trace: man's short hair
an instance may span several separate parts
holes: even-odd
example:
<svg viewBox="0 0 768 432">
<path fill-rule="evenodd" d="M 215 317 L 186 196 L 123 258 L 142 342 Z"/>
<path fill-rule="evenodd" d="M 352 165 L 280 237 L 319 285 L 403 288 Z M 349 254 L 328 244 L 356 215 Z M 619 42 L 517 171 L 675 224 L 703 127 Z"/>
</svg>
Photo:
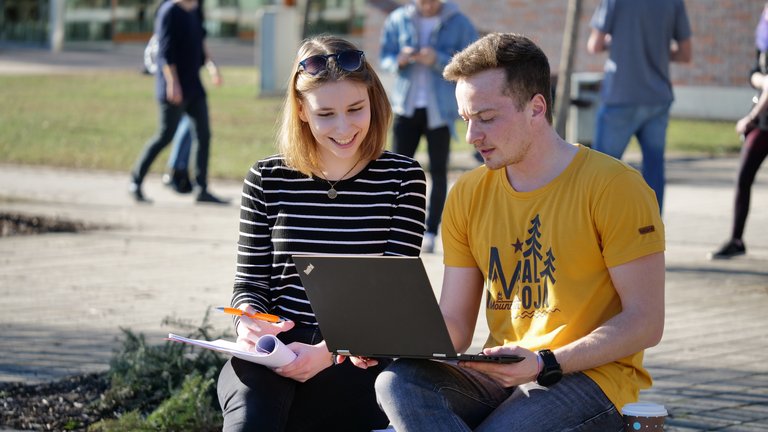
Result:
<svg viewBox="0 0 768 432">
<path fill-rule="evenodd" d="M 503 90 L 504 94 L 512 98 L 520 111 L 536 94 L 541 94 L 545 99 L 547 106 L 546 118 L 552 125 L 552 93 L 549 61 L 543 51 L 530 39 L 522 35 L 511 33 L 491 33 L 476 41 L 454 56 L 443 72 L 443 76 L 446 80 L 453 81 L 469 77 L 486 70 L 500 68 L 505 71 L 507 84 Z"/>
</svg>

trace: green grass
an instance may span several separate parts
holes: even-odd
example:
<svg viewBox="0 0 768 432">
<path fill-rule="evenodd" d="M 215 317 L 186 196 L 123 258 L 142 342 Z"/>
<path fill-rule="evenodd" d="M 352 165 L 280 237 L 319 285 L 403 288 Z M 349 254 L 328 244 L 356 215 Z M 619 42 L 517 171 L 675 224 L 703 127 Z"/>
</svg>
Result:
<svg viewBox="0 0 768 432">
<path fill-rule="evenodd" d="M 735 131 L 735 122 L 725 121 L 713 121 L 678 119 L 671 119 L 667 133 L 667 153 L 671 155 L 680 153 L 705 155 L 709 156 L 738 153 L 742 145 Z M 462 141 L 460 145 L 453 143 L 452 149 L 467 149 L 468 147 L 463 139 L 466 128 L 463 122 L 457 122 L 457 131 Z M 639 152 L 639 147 L 635 138 L 632 139 L 626 151 L 630 152 L 634 151 Z"/>
<path fill-rule="evenodd" d="M 155 132 L 157 125 L 157 106 L 154 100 L 154 78 L 131 71 L 121 72 L 58 75 L 0 75 L 0 162 L 125 171 L 129 170 L 145 143 Z M 212 134 L 210 172 L 213 177 L 240 179 L 254 161 L 275 152 L 274 142 L 275 122 L 282 103 L 281 98 L 258 98 L 258 74 L 254 68 L 230 67 L 225 70 L 223 87 L 216 88 L 207 83 Z M 672 120 L 668 135 L 668 151 L 714 155 L 739 151 L 739 142 L 731 122 Z M 460 141 L 452 144 L 454 151 L 471 151 L 463 139 L 463 124 L 458 122 Z M 153 164 L 153 171 L 162 172 L 167 151 Z"/>
<path fill-rule="evenodd" d="M 702 153 L 710 155 L 717 155 L 729 153 L 738 153 L 741 147 L 741 142 L 735 131 L 735 122 L 683 120 L 673 119 L 670 123 L 667 136 L 668 146 L 668 152 L 685 152 Z"/>
<path fill-rule="evenodd" d="M 16 76 L 0 76 L 0 158 L 0 162 L 128 171 L 146 142 L 156 131 L 158 110 L 154 98 L 153 78 L 133 72 L 114 72 L 76 75 Z M 227 68 L 224 85 L 218 89 L 207 84 L 212 130 L 212 143 L 210 165 L 211 176 L 241 178 L 254 160 L 274 152 L 275 121 L 282 102 L 280 98 L 258 98 L 257 74 L 253 68 Z M 161 172 L 166 157 L 162 154 L 152 168 Z"/>
</svg>

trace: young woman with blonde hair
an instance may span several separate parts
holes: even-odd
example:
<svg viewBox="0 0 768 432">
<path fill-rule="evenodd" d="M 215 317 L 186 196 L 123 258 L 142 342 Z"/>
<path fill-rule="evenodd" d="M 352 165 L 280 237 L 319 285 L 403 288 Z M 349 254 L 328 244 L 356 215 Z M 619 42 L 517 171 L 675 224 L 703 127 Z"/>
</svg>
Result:
<svg viewBox="0 0 768 432">
<path fill-rule="evenodd" d="M 219 378 L 218 393 L 224 415 L 224 431 L 277 430 L 368 430 L 386 427 L 388 420 L 376 403 L 373 383 L 387 361 L 372 361 L 368 369 L 355 367 L 349 360 L 338 364 L 327 349 L 293 262 L 292 255 L 313 253 L 418 256 L 424 230 L 426 184 L 424 171 L 414 159 L 384 151 L 392 113 L 385 91 L 364 53 L 346 40 L 327 35 L 305 40 L 299 50 L 289 84 L 278 137 L 279 154 L 257 161 L 246 176 L 242 196 L 238 256 L 232 306 L 251 312 L 263 312 L 281 316 L 282 322 L 274 324 L 239 317 L 235 323 L 239 343 L 249 348 L 260 335 L 275 334 L 298 355 L 292 363 L 274 370 L 234 358 L 224 366 Z M 360 304 L 353 307 L 368 308 L 376 305 Z"/>
</svg>

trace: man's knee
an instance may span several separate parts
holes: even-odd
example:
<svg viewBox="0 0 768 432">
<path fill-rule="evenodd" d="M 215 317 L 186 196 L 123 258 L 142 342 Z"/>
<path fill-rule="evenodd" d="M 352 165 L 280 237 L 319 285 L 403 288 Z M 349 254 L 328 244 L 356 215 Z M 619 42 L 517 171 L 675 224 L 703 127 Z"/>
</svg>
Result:
<svg viewBox="0 0 768 432">
<path fill-rule="evenodd" d="M 398 398 L 397 393 L 403 391 L 404 388 L 414 384 L 414 378 L 423 375 L 417 371 L 422 367 L 423 361 L 404 359 L 398 359 L 391 364 L 383 371 L 378 376 L 374 385 L 377 397 L 380 404 L 391 398 Z"/>
<path fill-rule="evenodd" d="M 374 386 L 377 399 L 380 405 L 384 404 L 393 397 L 393 390 L 397 387 L 395 383 L 397 379 L 396 373 L 390 371 L 391 365 L 377 376 Z"/>
</svg>

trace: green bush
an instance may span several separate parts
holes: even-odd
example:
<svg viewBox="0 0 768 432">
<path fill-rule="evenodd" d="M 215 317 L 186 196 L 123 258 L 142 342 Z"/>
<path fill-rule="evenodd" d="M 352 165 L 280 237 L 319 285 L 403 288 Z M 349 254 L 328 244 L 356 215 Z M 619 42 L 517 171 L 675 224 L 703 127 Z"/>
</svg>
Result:
<svg viewBox="0 0 768 432">
<path fill-rule="evenodd" d="M 89 432 L 154 432 L 155 430 L 149 425 L 138 411 L 132 411 L 122 415 L 116 419 L 111 419 L 103 420 L 90 426 L 88 429 Z"/>
<path fill-rule="evenodd" d="M 220 411 L 214 408 L 214 404 L 211 398 L 211 391 L 214 387 L 215 381 L 211 379 L 205 379 L 199 373 L 195 372 L 184 380 L 182 387 L 167 399 L 146 418 L 138 411 L 131 411 L 122 415 L 116 419 L 103 420 L 91 426 L 88 431 L 95 432 L 177 432 L 183 431 L 210 432 L 221 430 L 223 421 Z"/>
<path fill-rule="evenodd" d="M 221 425 L 220 407 L 215 394 L 215 379 L 226 360 L 222 355 L 210 350 L 195 348 L 189 345 L 169 341 L 161 345 L 149 346 L 142 334 L 134 334 L 131 330 L 121 328 L 125 339 L 111 360 L 109 373 L 110 386 L 94 410 L 102 414 L 102 418 L 114 418 L 96 423 L 91 430 L 102 432 L 115 432 L 131 430 L 174 431 L 206 431 L 220 429 Z M 163 322 L 188 331 L 186 337 L 198 339 L 215 339 L 230 336 L 226 334 L 213 335 L 207 312 L 201 325 L 197 327 L 181 321 L 167 319 Z"/>
<path fill-rule="evenodd" d="M 213 403 L 211 392 L 215 390 L 215 380 L 211 378 L 205 378 L 196 372 L 186 378 L 181 389 L 164 402 L 152 413 L 148 416 L 147 421 L 156 431 L 208 431 L 213 432 L 221 429 L 223 420 L 218 404 Z"/>
</svg>

